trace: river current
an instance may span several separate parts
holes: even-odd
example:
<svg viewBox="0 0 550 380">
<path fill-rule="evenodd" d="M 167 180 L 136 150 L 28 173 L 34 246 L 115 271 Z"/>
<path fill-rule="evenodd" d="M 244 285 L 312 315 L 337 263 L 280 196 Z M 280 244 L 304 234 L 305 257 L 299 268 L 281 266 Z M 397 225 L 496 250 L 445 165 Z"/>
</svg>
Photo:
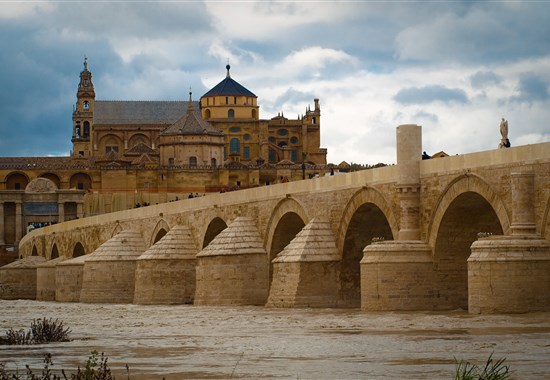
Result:
<svg viewBox="0 0 550 380">
<path fill-rule="evenodd" d="M 356 309 L 272 309 L 260 307 L 230 307 L 158 306 L 64 303 L 19 300 L 15 301 L 0 300 L 0 335 L 10 328 L 27 330 L 34 318 L 57 318 L 72 330 L 69 342 L 29 346 L 0 346 L 0 361 L 9 370 L 17 369 L 24 373 L 26 363 L 39 374 L 45 353 L 52 353 L 55 370 L 63 369 L 73 372 L 79 366 L 83 367 L 92 350 L 105 353 L 110 367 L 117 379 L 128 379 L 125 364 L 129 367 L 130 379 L 349 379 L 454 379 L 455 359 L 483 365 L 492 352 L 495 359 L 505 358 L 515 379 L 550 379 L 550 313 L 534 313 L 515 315 L 471 315 L 461 310 L 449 312 L 366 312 Z"/>
</svg>

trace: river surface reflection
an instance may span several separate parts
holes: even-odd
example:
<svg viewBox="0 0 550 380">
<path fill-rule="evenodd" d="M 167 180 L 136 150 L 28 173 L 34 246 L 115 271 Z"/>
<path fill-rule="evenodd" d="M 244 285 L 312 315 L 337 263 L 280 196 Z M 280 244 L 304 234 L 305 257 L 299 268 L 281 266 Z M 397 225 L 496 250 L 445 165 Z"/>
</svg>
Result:
<svg viewBox="0 0 550 380">
<path fill-rule="evenodd" d="M 31 346 L 0 346 L 0 360 L 7 368 L 24 370 L 26 364 L 40 371 L 45 352 L 53 354 L 54 369 L 64 368 L 71 371 L 84 364 L 92 350 L 105 353 L 109 359 L 109 365 L 118 379 L 127 379 L 125 365 L 129 366 L 131 379 L 293 379 L 450 379 L 454 378 L 455 358 L 483 364 L 493 351 L 495 358 L 505 357 L 515 379 L 550 379 L 550 313 L 535 313 L 516 315 L 470 315 L 464 311 L 439 313 L 365 312 L 360 310 L 322 309 L 269 309 L 261 307 L 216 307 L 113 305 L 0 300 L 0 335 L 10 328 L 27 330 L 34 318 L 58 318 L 72 330 L 70 342 Z"/>
</svg>

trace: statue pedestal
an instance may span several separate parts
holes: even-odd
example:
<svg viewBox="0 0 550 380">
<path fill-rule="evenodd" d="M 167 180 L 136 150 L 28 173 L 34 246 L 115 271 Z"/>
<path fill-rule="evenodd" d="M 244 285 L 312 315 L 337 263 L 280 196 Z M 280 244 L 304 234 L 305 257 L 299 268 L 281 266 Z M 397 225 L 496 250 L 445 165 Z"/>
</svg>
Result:
<svg viewBox="0 0 550 380">
<path fill-rule="evenodd" d="M 385 241 L 371 244 L 364 248 L 364 255 L 361 261 L 361 306 L 363 310 L 375 311 L 390 310 L 394 311 L 417 310 L 432 310 L 434 306 L 433 275 L 433 262 L 431 248 L 422 241 Z"/>
<path fill-rule="evenodd" d="M 536 235 L 493 236 L 475 241 L 471 247 L 472 253 L 468 260 L 469 313 L 521 313 L 535 311 L 550 310 L 550 246 L 546 240 Z"/>
</svg>

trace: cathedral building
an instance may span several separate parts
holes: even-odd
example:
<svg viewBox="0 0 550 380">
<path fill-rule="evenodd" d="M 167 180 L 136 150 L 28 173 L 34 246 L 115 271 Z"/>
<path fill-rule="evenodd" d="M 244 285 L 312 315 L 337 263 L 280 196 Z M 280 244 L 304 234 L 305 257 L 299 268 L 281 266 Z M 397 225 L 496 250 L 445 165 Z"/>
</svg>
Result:
<svg viewBox="0 0 550 380">
<path fill-rule="evenodd" d="M 232 78 L 227 64 L 225 78 L 195 102 L 190 92 L 188 101 L 119 101 L 97 100 L 91 72 L 85 59 L 77 90 L 77 98 L 72 117 L 72 150 L 69 157 L 0 157 L 0 246 L 16 244 L 29 228 L 97 214 L 181 199 L 188 196 L 272 184 L 284 180 L 297 180 L 309 175 L 330 171 L 326 164 L 326 149 L 320 148 L 320 108 L 318 99 L 314 99 L 314 109 L 306 108 L 305 114 L 293 120 L 284 117 L 282 113 L 270 119 L 261 119 L 257 96 Z"/>
</svg>

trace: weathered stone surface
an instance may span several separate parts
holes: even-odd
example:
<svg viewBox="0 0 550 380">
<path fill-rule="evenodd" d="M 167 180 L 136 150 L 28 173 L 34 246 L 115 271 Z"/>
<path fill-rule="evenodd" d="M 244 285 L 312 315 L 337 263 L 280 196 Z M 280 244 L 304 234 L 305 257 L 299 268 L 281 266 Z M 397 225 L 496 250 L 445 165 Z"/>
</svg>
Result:
<svg viewBox="0 0 550 380">
<path fill-rule="evenodd" d="M 193 303 L 195 291 L 195 268 L 197 249 L 197 245 L 194 240 L 191 229 L 186 226 L 178 225 L 173 228 L 159 241 L 142 254 L 137 260 L 134 303 L 141 304 L 172 304 Z"/>
<path fill-rule="evenodd" d="M 90 258 L 93 253 L 91 254 L 81 256 L 61 262 L 55 266 L 56 286 L 55 300 L 59 302 L 79 302 L 82 285 L 84 262 Z"/>
<path fill-rule="evenodd" d="M 471 244 L 472 253 L 468 260 L 469 311 L 473 313 L 518 313 L 550 310 L 550 244 L 544 239 L 531 235 L 497 236 L 483 238 Z"/>
<path fill-rule="evenodd" d="M 267 299 L 268 289 L 268 265 L 267 254 L 264 248 L 256 226 L 253 219 L 249 217 L 238 217 L 210 243 L 207 247 L 197 254 L 195 305 L 264 305 Z"/>
<path fill-rule="evenodd" d="M 38 256 L 31 256 L 16 261 L 0 268 L 0 299 L 36 299 L 37 275 L 37 266 L 46 261 L 45 258 Z"/>
<path fill-rule="evenodd" d="M 145 251 L 145 245 L 141 235 L 138 231 L 126 230 L 121 232 L 100 246 L 89 259 L 84 262 L 82 288 L 80 296 L 80 302 L 95 303 L 132 303 L 134 298 L 136 261 L 139 256 Z"/>
<path fill-rule="evenodd" d="M 426 243 L 431 252 L 431 270 L 434 277 L 432 303 L 419 297 L 429 291 L 409 292 L 416 300 L 395 302 L 399 307 L 416 308 L 425 301 L 427 310 L 469 308 L 468 258 L 478 234 L 513 236 L 528 232 L 550 241 L 550 143 L 543 143 L 418 161 L 418 193 L 407 183 L 398 183 L 408 171 L 399 170 L 399 164 L 381 168 L 231 192 L 211 194 L 200 198 L 167 203 L 75 220 L 36 230 L 22 237 L 19 253 L 25 257 L 35 254 L 51 258 L 55 246 L 60 254 L 91 253 L 121 230 L 131 229 L 139 231 L 147 244 L 152 245 L 161 230 L 184 223 L 191 228 L 200 248 L 208 247 L 226 226 L 237 217 L 250 217 L 257 229 L 258 248 L 262 253 L 245 252 L 240 256 L 229 250 L 204 255 L 197 267 L 197 287 L 203 301 L 212 304 L 249 302 L 252 297 L 236 284 L 246 281 L 248 293 L 257 288 L 247 271 L 253 272 L 266 283 L 263 296 L 266 301 L 270 260 L 276 257 L 313 218 L 327 218 L 336 239 L 336 246 L 340 256 L 339 305 L 357 307 L 362 301 L 361 278 L 373 278 L 385 288 L 386 294 L 400 294 L 406 298 L 408 283 L 428 290 L 429 276 L 421 272 L 430 265 L 422 261 L 426 254 L 413 253 L 401 263 L 373 262 L 362 268 L 363 249 L 373 238 L 398 239 L 414 235 L 416 241 Z M 239 233 L 231 238 L 235 251 L 250 238 Z M 17 206 L 5 204 L 5 218 L 16 218 Z M 405 156 L 416 161 L 417 146 Z M 405 256 L 406 250 L 400 251 L 396 249 L 393 254 Z M 298 272 L 289 264 L 288 275 Z M 514 173 L 533 173 L 518 176 Z"/>
<path fill-rule="evenodd" d="M 64 256 L 60 256 L 37 266 L 37 288 L 36 299 L 42 301 L 55 301 L 56 297 L 56 266 L 60 263 L 68 259 L 68 258 Z"/>
<path fill-rule="evenodd" d="M 273 261 L 273 276 L 267 306 L 272 307 L 336 307 L 338 303 L 338 295 L 339 265 L 340 257 L 329 221 L 313 218 L 296 236 Z"/>
<path fill-rule="evenodd" d="M 433 263 L 430 247 L 419 241 L 385 241 L 371 244 L 364 248 L 364 256 L 361 262 L 361 309 L 370 311 L 391 310 L 432 310 L 437 303 L 434 297 L 433 270 Z"/>
</svg>

